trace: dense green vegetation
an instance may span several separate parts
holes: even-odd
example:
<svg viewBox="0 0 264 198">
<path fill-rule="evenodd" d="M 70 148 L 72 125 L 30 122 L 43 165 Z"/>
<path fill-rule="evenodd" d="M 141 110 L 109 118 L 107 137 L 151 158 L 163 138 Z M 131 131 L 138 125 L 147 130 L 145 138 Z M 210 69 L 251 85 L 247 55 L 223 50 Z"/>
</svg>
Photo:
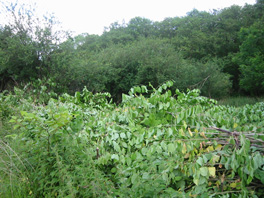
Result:
<svg viewBox="0 0 264 198">
<path fill-rule="evenodd" d="M 0 197 L 7 197 L 263 197 L 264 175 L 264 140 L 263 136 L 264 124 L 264 102 L 258 103 L 237 108 L 217 105 L 215 100 L 199 96 L 199 90 L 192 90 L 185 94 L 178 90 L 174 93 L 169 88 L 174 84 L 170 81 L 156 89 L 149 89 L 145 86 L 132 87 L 128 95 L 122 94 L 122 102 L 118 105 L 107 101 L 110 95 L 105 93 L 93 94 L 84 88 L 82 92 L 76 92 L 74 97 L 65 93 L 56 99 L 54 93 L 47 94 L 45 85 L 41 85 L 42 89 L 29 85 L 22 90 L 15 87 L 14 94 L 6 92 L 1 94 L 0 112 L 1 116 L 1 129 L 3 138 L 0 143 Z"/>
<path fill-rule="evenodd" d="M 52 16 L 37 17 L 30 6 L 8 5 L 2 7 L 0 14 L 8 14 L 11 20 L 9 24 L 0 26 L 0 197 L 256 197 L 264 197 L 264 101 L 258 97 L 264 95 L 264 15 L 264 0 L 257 0 L 255 5 L 235 6 L 210 12 L 191 11 L 184 17 L 168 18 L 160 22 L 154 22 L 148 19 L 137 17 L 125 24 L 114 23 L 101 35 L 82 34 L 72 38 L 68 32 L 59 30 L 57 20 Z M 220 105 L 213 98 L 218 99 L 229 96 L 228 102 L 222 99 Z M 230 97 L 239 95 L 251 96 L 234 100 Z"/>
<path fill-rule="evenodd" d="M 218 102 L 219 105 L 226 105 L 233 106 L 237 107 L 242 106 L 249 104 L 254 104 L 258 102 L 264 102 L 264 98 L 262 97 L 252 97 L 244 96 L 240 96 L 238 97 L 227 97 L 220 100 Z"/>
<path fill-rule="evenodd" d="M 1 14 L 5 13 L 12 19 L 8 25 L 0 26 L 0 91 L 22 83 L 45 78 L 52 79 L 58 86 L 55 92 L 60 93 L 67 92 L 72 94 L 76 91 L 82 90 L 84 86 L 94 93 L 103 91 L 111 93 L 115 101 L 120 102 L 122 93 L 127 93 L 132 86 L 151 83 L 155 87 L 168 80 L 174 80 L 174 87 L 184 91 L 188 88 L 192 89 L 197 88 L 201 90 L 202 95 L 214 98 L 219 98 L 229 95 L 244 95 L 259 96 L 264 94 L 263 38 L 264 10 L 264 0 L 258 0 L 255 5 L 235 6 L 210 12 L 203 12 L 196 10 L 191 11 L 184 17 L 167 18 L 160 22 L 154 22 L 148 19 L 137 17 L 132 19 L 126 24 L 113 23 L 101 36 L 97 35 L 82 34 L 72 38 L 66 31 L 59 31 L 58 24 L 53 16 L 46 16 L 42 19 L 37 17 L 31 7 L 15 5 L 8 5 L 2 8 Z"/>
</svg>

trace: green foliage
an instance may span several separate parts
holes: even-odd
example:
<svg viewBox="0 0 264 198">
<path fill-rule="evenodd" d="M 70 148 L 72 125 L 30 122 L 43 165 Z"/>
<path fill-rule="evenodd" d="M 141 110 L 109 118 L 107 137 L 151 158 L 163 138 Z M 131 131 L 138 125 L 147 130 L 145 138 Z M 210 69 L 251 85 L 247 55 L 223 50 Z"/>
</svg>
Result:
<svg viewBox="0 0 264 198">
<path fill-rule="evenodd" d="M 174 89 L 184 90 L 197 88 L 201 90 L 202 95 L 216 98 L 220 98 L 230 94 L 244 93 L 254 95 L 263 95 L 262 84 L 262 68 L 263 64 L 262 47 L 263 2 L 262 0 L 253 5 L 233 6 L 220 10 L 214 10 L 210 12 L 199 11 L 195 9 L 187 13 L 185 17 L 167 18 L 159 23 L 140 17 L 133 18 L 127 24 L 115 22 L 110 25 L 101 36 L 97 35 L 81 34 L 75 37 L 71 37 L 62 31 L 57 31 L 57 23 L 54 16 L 37 17 L 33 6 L 16 4 L 4 5 L 1 14 L 7 14 L 11 19 L 8 24 L 0 26 L 0 90 L 8 89 L 12 90 L 13 85 L 18 86 L 21 82 L 26 83 L 33 79 L 52 78 L 60 87 L 57 93 L 67 92 L 71 94 L 81 90 L 85 86 L 94 93 L 103 92 L 110 92 L 116 102 L 120 102 L 122 93 L 127 93 L 132 86 L 151 83 L 155 87 L 169 80 L 174 80 Z"/>
<path fill-rule="evenodd" d="M 219 104 L 221 105 L 225 105 L 234 106 L 236 107 L 243 106 L 247 104 L 253 105 L 254 104 L 260 102 L 264 102 L 264 98 L 260 97 L 261 98 L 252 97 L 239 96 L 235 97 L 230 97 L 224 98 L 220 100 L 219 99 Z"/>
<path fill-rule="evenodd" d="M 210 98 L 220 98 L 229 94 L 232 82 L 233 92 L 244 91 L 253 95 L 263 94 L 263 0 L 258 0 L 255 5 L 235 6 L 207 13 L 194 10 L 188 13 L 186 17 L 168 18 L 161 22 L 154 22 L 148 19 L 136 17 L 127 24 L 113 23 L 101 36 L 84 34 L 72 38 L 53 30 L 56 24 L 53 16 L 36 19 L 34 9 L 24 6 L 17 8 L 16 4 L 5 7 L 12 18 L 9 24 L 0 27 L 0 169 L 0 197 L 263 197 L 264 157 L 263 159 L 264 102 L 238 107 L 217 105 L 216 101 Z M 111 96 L 119 104 L 113 104 Z M 20 84 L 27 84 L 22 89 Z M 14 90 L 9 92 L 3 89 Z"/>
<path fill-rule="evenodd" d="M 0 50 L 1 56 L 0 60 L 1 64 L 0 74 L 1 78 L 1 91 L 5 86 L 4 84 L 7 79 L 12 77 L 15 80 L 29 79 L 30 77 L 34 78 L 38 72 L 32 65 L 38 65 L 38 58 L 34 50 L 34 45 L 31 41 L 31 38 L 24 32 L 20 32 L 15 35 L 10 27 L 7 26 L 0 30 L 1 39 Z"/>
<path fill-rule="evenodd" d="M 35 9 L 30 5 L 17 3 L 13 4 L 1 3 L 1 14 L 6 20 L 6 25 L 1 24 L 0 29 L 0 55 L 1 53 L 0 62 L 1 66 L 0 73 L 0 91 L 6 89 L 9 83 L 15 84 L 16 86 L 21 82 L 27 83 L 31 79 L 35 79 L 49 77 L 52 52 L 58 47 L 58 43 L 62 40 L 65 34 L 55 29 L 57 23 L 54 17 L 46 15 L 42 18 L 36 17 Z"/>
<path fill-rule="evenodd" d="M 201 89 L 204 95 L 215 97 L 220 97 L 227 94 L 230 87 L 229 76 L 223 73 L 222 73 L 219 65 L 217 61 L 206 61 L 203 63 L 196 61 L 185 60 L 174 48 L 172 44 L 167 39 L 154 39 L 150 38 L 146 39 L 142 38 L 128 45 L 121 45 L 110 47 L 102 51 L 99 55 L 101 62 L 97 63 L 102 65 L 102 77 L 97 77 L 95 78 L 105 79 L 104 86 L 106 90 L 116 97 L 115 100 L 120 101 L 120 97 L 122 93 L 127 93 L 132 86 L 151 83 L 155 87 L 169 80 L 173 80 L 175 90 L 176 88 L 183 90 L 197 88 Z"/>
<path fill-rule="evenodd" d="M 243 89 L 251 93 L 251 95 L 260 95 L 264 93 L 264 79 L 263 75 L 264 69 L 264 55 L 263 51 L 264 43 L 262 38 L 264 37 L 263 24 L 263 18 L 256 22 L 251 26 L 249 28 L 245 28 L 241 29 L 240 33 L 240 37 L 242 44 L 240 47 L 240 51 L 236 55 L 234 61 L 240 66 L 241 76 L 240 84 Z"/>
<path fill-rule="evenodd" d="M 0 193 L 1 197 L 28 197 L 28 196 L 30 192 L 30 187 L 27 175 L 29 174 L 28 170 L 26 167 L 26 165 L 15 150 L 18 149 L 18 145 L 12 144 L 12 147 L 6 142 L 1 139 L 0 140 L 0 158 L 1 162 L 0 167 L 1 168 L 0 173 L 0 181 L 1 189 Z M 2 133 L 1 136 L 3 135 Z"/>
<path fill-rule="evenodd" d="M 198 196 L 211 197 L 232 196 L 241 197 L 263 197 L 263 191 L 263 133 L 264 125 L 263 121 L 264 103 L 259 103 L 238 108 L 226 106 L 216 106 L 216 101 L 199 95 L 199 90 L 194 90 L 184 93 L 177 90 L 172 92 L 173 82 L 168 81 L 156 89 L 150 84 L 151 90 L 146 86 L 138 86 L 131 88 L 128 95 L 123 94 L 121 103 L 117 106 L 107 101 L 108 94 L 93 94 L 84 88 L 82 92 L 76 92 L 75 96 L 64 94 L 58 100 L 50 99 L 47 105 L 33 105 L 26 102 L 31 100 L 19 98 L 14 94 L 6 94 L 1 100 L 2 104 L 7 104 L 11 102 L 10 98 L 15 98 L 17 104 L 14 108 L 18 110 L 17 114 L 13 114 L 9 122 L 13 127 L 12 132 L 3 138 L 17 154 L 13 159 L 14 167 L 18 167 L 19 173 L 12 169 L 13 178 L 23 179 L 27 181 L 20 192 L 21 196 L 46 197 L 182 197 Z M 1 166 L 0 175 L 6 185 L 11 172 L 5 172 Z M 5 191 L 1 191 L 1 196 L 11 191 L 5 184 Z M 9 167 L 6 153 L 3 158 L 5 166 Z M 0 151 L 5 151 L 1 146 Z"/>
<path fill-rule="evenodd" d="M 263 0 L 258 0 L 255 5 L 235 6 L 207 13 L 194 10 L 188 13 L 186 17 L 168 18 L 161 22 L 153 22 L 148 19 L 137 17 L 126 24 L 113 23 L 101 36 L 84 34 L 64 39 L 60 33 L 54 30 L 56 23 L 53 16 L 37 20 L 31 7 L 13 5 L 4 7 L 4 13 L 11 14 L 12 19 L 9 24 L 0 27 L 0 169 L 0 197 L 263 197 L 264 160 L 263 155 L 264 103 L 260 102 L 252 105 L 244 105 L 240 107 L 216 105 L 216 101 L 199 95 L 220 98 L 227 95 L 231 89 L 230 78 L 233 83 L 233 92 L 245 91 L 254 95 L 263 94 Z M 23 88 L 18 88 L 20 83 L 27 85 Z M 112 103 L 111 96 L 119 105 Z M 9 92 L 3 89 L 14 90 Z M 100 93 L 106 91 L 112 93 Z"/>
<path fill-rule="evenodd" d="M 89 118 L 89 111 L 82 111 L 82 107 L 99 109 L 109 107 L 108 103 L 105 97 L 109 97 L 109 94 L 98 94 L 94 95 L 84 89 L 82 93 L 76 93 L 75 97 L 65 95 L 60 98 L 63 103 L 51 98 L 47 106 L 40 105 L 34 106 L 34 109 L 26 109 L 30 112 L 23 111 L 26 110 L 22 99 L 17 101 L 22 104 L 17 108 L 21 110 L 19 114 L 13 116 L 9 123 L 14 123 L 14 129 L 19 131 L 19 133 L 7 135 L 6 138 L 11 138 L 18 147 L 22 147 L 19 151 L 20 160 L 25 167 L 19 167 L 21 172 L 26 171 L 24 176 L 28 182 L 26 186 L 28 195 L 36 197 L 50 197 L 81 196 L 84 192 L 90 196 L 97 197 L 104 197 L 111 192 L 107 192 L 113 184 L 104 178 L 104 173 L 100 170 L 96 171 L 96 165 L 93 160 L 95 153 L 93 147 L 86 147 L 87 137 L 83 130 L 85 120 Z M 13 176 L 22 179 L 16 172 L 12 172 Z M 2 102 L 9 103 L 7 96 Z M 41 97 L 36 104 L 41 104 L 42 100 Z M 3 172 L 3 175 L 8 178 L 8 173 Z M 26 100 L 31 101 L 31 97 Z M 84 118 L 85 114 L 88 117 Z"/>
</svg>

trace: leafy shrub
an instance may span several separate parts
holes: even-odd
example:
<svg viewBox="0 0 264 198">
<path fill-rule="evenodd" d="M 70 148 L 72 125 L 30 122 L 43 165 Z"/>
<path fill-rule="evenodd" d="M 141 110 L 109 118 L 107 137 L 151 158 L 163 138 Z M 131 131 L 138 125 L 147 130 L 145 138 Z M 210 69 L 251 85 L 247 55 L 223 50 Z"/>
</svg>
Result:
<svg viewBox="0 0 264 198">
<path fill-rule="evenodd" d="M 198 89 L 183 93 L 176 89 L 175 96 L 170 89 L 174 84 L 170 81 L 151 91 L 145 86 L 138 86 L 131 89 L 128 95 L 123 94 L 121 103 L 117 106 L 107 101 L 108 94 L 94 95 L 86 89 L 72 96 L 65 94 L 57 99 L 50 99 L 47 105 L 38 105 L 26 111 L 21 110 L 19 115 L 13 115 L 11 121 L 14 127 L 13 134 L 6 137 L 6 141 L 14 144 L 17 152 L 24 166 L 19 166 L 21 171 L 25 169 L 25 177 L 28 182 L 24 192 L 28 195 L 39 197 L 182 197 L 196 196 L 201 197 L 220 197 L 224 196 L 243 197 L 263 197 L 262 189 L 264 172 L 263 143 L 264 139 L 261 133 L 264 127 L 264 102 L 239 108 L 215 105 L 216 101 L 200 96 Z M 23 103 L 19 103 L 22 110 Z"/>
</svg>

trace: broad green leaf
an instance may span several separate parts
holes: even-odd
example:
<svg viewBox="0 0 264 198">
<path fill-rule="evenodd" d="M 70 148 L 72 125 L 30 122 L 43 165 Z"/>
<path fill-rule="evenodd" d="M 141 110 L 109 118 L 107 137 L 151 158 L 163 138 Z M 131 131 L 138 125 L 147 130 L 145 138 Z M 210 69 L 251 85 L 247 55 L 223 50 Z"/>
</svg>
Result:
<svg viewBox="0 0 264 198">
<path fill-rule="evenodd" d="M 200 169 L 200 173 L 201 175 L 206 177 L 209 176 L 208 168 L 206 167 L 201 167 Z"/>
<path fill-rule="evenodd" d="M 167 132 L 167 133 L 169 137 L 173 135 L 173 131 L 170 127 Z"/>
<path fill-rule="evenodd" d="M 254 156 L 253 160 L 254 162 L 254 170 L 258 169 L 260 167 L 264 164 L 264 157 L 262 156 L 258 153 Z"/>
<path fill-rule="evenodd" d="M 175 177 L 174 178 L 175 181 L 180 181 L 182 178 L 182 176 L 177 176 Z"/>
<path fill-rule="evenodd" d="M 148 93 L 148 90 L 146 86 L 141 86 L 142 92 L 143 93 Z"/>
<path fill-rule="evenodd" d="M 184 143 L 183 142 L 182 149 L 182 153 L 185 154 L 186 154 L 187 150 L 186 144 Z"/>
<path fill-rule="evenodd" d="M 14 125 L 13 129 L 15 130 L 21 126 L 18 124 L 16 125 Z"/>
<path fill-rule="evenodd" d="M 162 175 L 162 179 L 166 182 L 168 181 L 168 174 L 167 173 L 163 173 Z"/>
<path fill-rule="evenodd" d="M 148 180 L 149 178 L 149 173 L 145 172 L 144 172 L 142 176 L 142 179 Z"/>
<path fill-rule="evenodd" d="M 237 183 L 234 182 L 230 184 L 231 189 L 232 188 L 236 188 L 237 184 Z"/>
<path fill-rule="evenodd" d="M 23 117 L 27 115 L 27 112 L 25 111 L 20 111 L 20 112 Z"/>
<path fill-rule="evenodd" d="M 136 182 L 138 178 L 138 174 L 136 173 L 134 173 L 131 178 L 131 183 L 134 184 L 136 183 L 134 182 Z"/>
<path fill-rule="evenodd" d="M 196 185 L 199 185 L 199 178 L 194 178 L 193 181 Z"/>
<path fill-rule="evenodd" d="M 170 87 L 174 86 L 173 85 L 173 80 L 172 82 L 171 80 L 167 82 L 167 86 Z"/>
<path fill-rule="evenodd" d="M 196 162 L 197 163 L 201 166 L 203 166 L 204 163 L 202 158 L 200 157 L 199 157 Z"/>
<path fill-rule="evenodd" d="M 210 176 L 215 177 L 216 175 L 216 168 L 214 167 L 208 167 L 209 175 Z"/>
<path fill-rule="evenodd" d="M 126 142 L 122 142 L 122 146 L 125 148 L 127 148 L 127 143 Z"/>
<path fill-rule="evenodd" d="M 131 158 L 127 157 L 126 160 L 128 166 L 130 166 L 132 162 Z"/>
<path fill-rule="evenodd" d="M 187 125 L 185 121 L 183 121 L 183 126 L 186 130 L 187 129 Z"/>
<path fill-rule="evenodd" d="M 117 140 L 119 138 L 119 134 L 116 132 L 112 134 L 112 138 L 110 139 L 114 140 Z"/>
<path fill-rule="evenodd" d="M 114 141 L 113 140 L 113 145 L 115 150 L 118 152 L 120 152 L 120 146 Z"/>
<path fill-rule="evenodd" d="M 144 160 L 143 156 L 139 153 L 141 152 L 136 152 L 136 157 L 137 161 L 141 161 Z"/>
<path fill-rule="evenodd" d="M 171 144 L 168 144 L 168 153 L 172 153 L 171 154 L 175 152 L 175 147 L 173 143 L 169 143 Z"/>
<path fill-rule="evenodd" d="M 120 136 L 120 137 L 124 139 L 125 137 L 126 139 L 126 137 L 125 133 L 121 133 Z"/>
<path fill-rule="evenodd" d="M 185 134 L 182 128 L 179 130 L 179 132 L 180 136 L 184 137 L 185 135 Z"/>
<path fill-rule="evenodd" d="M 219 162 L 220 158 L 220 156 L 218 155 L 213 155 L 213 156 L 210 161 L 211 162 L 214 164 L 218 162 Z"/>
<path fill-rule="evenodd" d="M 141 89 L 138 85 L 137 87 L 134 87 L 135 93 L 141 93 Z"/>
<path fill-rule="evenodd" d="M 215 150 L 221 150 L 222 149 L 222 145 L 220 144 L 218 144 L 215 148 Z"/>
<path fill-rule="evenodd" d="M 247 184 L 250 184 L 253 179 L 253 177 L 249 175 L 247 179 Z"/>
<path fill-rule="evenodd" d="M 190 136 L 191 136 L 192 138 L 193 134 L 188 126 L 188 131 Z"/>
<path fill-rule="evenodd" d="M 208 152 L 214 151 L 214 147 L 212 146 L 208 146 L 206 149 L 207 153 Z"/>
<path fill-rule="evenodd" d="M 111 157 L 111 159 L 114 159 L 119 160 L 119 156 L 117 154 L 113 154 Z"/>
</svg>

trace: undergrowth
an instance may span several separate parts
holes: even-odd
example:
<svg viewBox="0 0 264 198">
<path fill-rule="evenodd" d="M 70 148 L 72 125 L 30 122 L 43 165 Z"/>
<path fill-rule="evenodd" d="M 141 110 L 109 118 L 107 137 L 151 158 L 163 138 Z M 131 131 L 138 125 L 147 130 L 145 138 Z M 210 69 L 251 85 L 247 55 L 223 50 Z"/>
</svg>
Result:
<svg viewBox="0 0 264 198">
<path fill-rule="evenodd" d="M 169 89 L 173 83 L 169 81 L 156 89 L 148 90 L 146 86 L 133 87 L 127 95 L 123 94 L 122 101 L 118 106 L 109 101 L 110 94 L 106 93 L 91 94 L 86 88 L 72 96 L 65 94 L 58 97 L 52 96 L 44 91 L 42 93 L 15 88 L 13 93 L 9 92 L 0 94 L 1 137 L 0 142 L 0 197 L 263 197 L 264 171 L 264 141 L 263 137 L 264 123 L 264 103 L 260 102 L 253 105 L 247 105 L 239 107 L 216 105 L 217 101 L 200 96 L 198 89 L 183 93 L 178 90 L 173 94 Z M 48 90 L 44 87 L 38 90 Z"/>
</svg>

